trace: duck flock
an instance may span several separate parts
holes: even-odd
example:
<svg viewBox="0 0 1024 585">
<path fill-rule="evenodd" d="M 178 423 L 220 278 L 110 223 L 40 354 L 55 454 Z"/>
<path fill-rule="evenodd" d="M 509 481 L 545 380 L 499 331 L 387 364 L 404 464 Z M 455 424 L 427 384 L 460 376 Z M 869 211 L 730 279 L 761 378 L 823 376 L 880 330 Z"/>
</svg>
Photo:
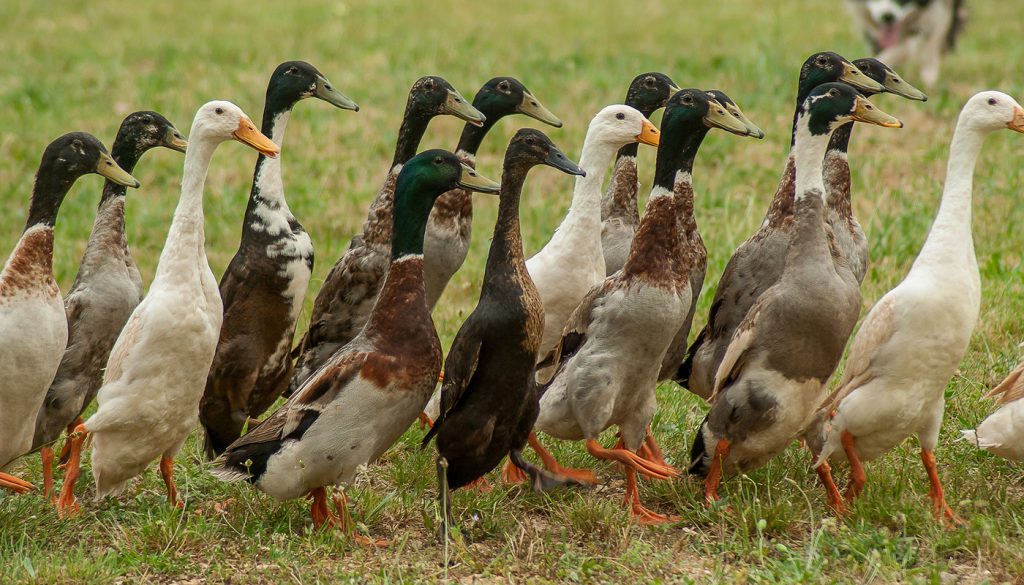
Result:
<svg viewBox="0 0 1024 585">
<path fill-rule="evenodd" d="M 597 483 L 593 471 L 562 467 L 540 440 L 582 441 L 592 457 L 618 463 L 625 477 L 625 505 L 638 523 L 668 523 L 678 518 L 642 505 L 637 479 L 670 480 L 681 474 L 663 455 L 651 428 L 658 383 L 671 380 L 708 401 L 708 414 L 694 432 L 688 472 L 703 477 L 706 501 L 715 502 L 723 476 L 758 468 L 798 441 L 808 450 L 831 508 L 841 515 L 867 482 L 863 464 L 890 451 L 912 434 L 919 440 L 936 518 L 959 523 L 945 499 L 934 461 L 947 385 L 964 355 L 980 311 L 980 278 L 971 233 L 972 173 L 985 135 L 1004 128 L 1024 133 L 1024 110 L 1010 95 L 986 90 L 968 100 L 955 124 L 943 196 L 932 227 L 905 280 L 878 300 L 856 331 L 870 246 L 852 210 L 847 152 L 854 123 L 900 129 L 903 124 L 867 99 L 883 91 L 921 102 L 928 98 L 879 60 L 812 54 L 800 68 L 789 155 L 763 224 L 735 250 L 715 290 L 706 326 L 687 344 L 708 263 L 695 214 L 692 175 L 700 143 L 713 128 L 741 137 L 765 137 L 724 91 L 679 88 L 665 73 L 643 73 L 631 81 L 624 104 L 607 106 L 592 117 L 577 164 L 538 129 L 519 129 L 505 151 L 500 185 L 475 171 L 475 154 L 495 122 L 517 113 L 558 128 L 563 124 L 517 78 L 498 77 L 486 82 L 470 103 L 440 76 L 422 77 L 411 88 L 390 168 L 359 232 L 325 278 L 304 337 L 292 344 L 313 267 L 313 243 L 286 203 L 279 155 L 291 109 L 310 96 L 347 111 L 360 109 L 306 61 L 283 62 L 269 79 L 261 130 L 234 103 L 213 100 L 197 110 L 187 139 L 158 112 L 140 111 L 125 117 L 110 152 L 91 134 L 74 132 L 54 140 L 41 155 L 25 229 L 0 276 L 0 469 L 35 451 L 43 458 L 43 493 L 65 517 L 81 510 L 74 493 L 84 450 L 89 445 L 97 499 L 122 492 L 130 480 L 158 461 L 170 505 L 179 507 L 172 462 L 198 421 L 203 428 L 210 473 L 225 481 L 245 481 L 279 500 L 310 497 L 313 526 L 341 528 L 363 545 L 387 544 L 355 533 L 343 488 L 419 419 L 436 447 L 442 539 L 453 525 L 450 490 L 487 487 L 486 474 L 505 461 L 500 478 L 542 490 Z M 126 191 L 140 185 L 130 174 L 144 153 L 159 146 L 185 153 L 180 199 L 147 294 L 125 237 Z M 216 147 L 232 139 L 259 151 L 238 250 L 218 285 L 205 254 L 203 186 Z M 498 212 L 477 306 L 461 326 L 445 358 L 430 313 L 468 254 L 475 192 L 498 196 Z M 54 227 L 61 202 L 77 178 L 94 172 L 106 178 L 94 225 L 74 285 L 63 300 L 52 271 Z M 519 211 L 522 188 L 532 168 L 543 164 L 575 178 L 571 207 L 545 247 L 530 259 L 524 258 Z M 993 391 L 1001 407 L 966 437 L 977 446 L 1009 459 L 1024 460 L 1024 363 Z M 455 151 L 417 149 L 432 117 L 453 115 L 467 122 Z M 637 212 L 639 145 L 658 148 L 653 183 L 643 217 Z M 23 494 L 35 486 L 13 475 L 0 472 L 0 487 Z M 829 468 L 846 461 L 851 476 L 842 496 Z M 842 378 L 830 394 L 827 384 L 853 336 Z M 54 492 L 55 458 L 65 471 L 59 497 Z M 602 446 L 599 435 L 615 426 L 618 444 Z M 528 444 L 542 462 L 535 466 L 522 453 Z M 647 118 L 664 107 L 660 130 Z M 65 430 L 67 438 L 59 455 L 53 449 Z M 95 413 L 81 417 L 95 399 Z"/>
</svg>

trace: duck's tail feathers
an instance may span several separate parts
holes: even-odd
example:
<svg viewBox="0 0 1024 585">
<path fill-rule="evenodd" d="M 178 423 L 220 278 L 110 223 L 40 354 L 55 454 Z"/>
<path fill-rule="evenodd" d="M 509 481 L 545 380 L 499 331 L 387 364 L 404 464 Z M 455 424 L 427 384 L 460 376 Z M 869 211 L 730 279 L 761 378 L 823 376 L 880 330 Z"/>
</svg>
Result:
<svg viewBox="0 0 1024 585">
<path fill-rule="evenodd" d="M 226 462 L 222 456 L 212 462 L 213 467 L 210 470 L 210 474 L 224 482 L 231 483 L 243 481 L 248 481 L 252 479 L 252 475 L 234 468 L 225 466 Z"/>
<path fill-rule="evenodd" d="M 983 448 L 980 438 L 977 433 L 976 429 L 965 429 L 960 431 L 961 436 L 960 439 L 965 440 L 971 443 L 978 448 Z"/>
</svg>

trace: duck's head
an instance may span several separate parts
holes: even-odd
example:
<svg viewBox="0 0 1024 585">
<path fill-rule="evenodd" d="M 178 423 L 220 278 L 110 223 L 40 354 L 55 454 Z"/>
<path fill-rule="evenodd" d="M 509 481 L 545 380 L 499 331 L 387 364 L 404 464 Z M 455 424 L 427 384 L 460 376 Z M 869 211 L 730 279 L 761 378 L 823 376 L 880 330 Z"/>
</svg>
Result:
<svg viewBox="0 0 1024 585">
<path fill-rule="evenodd" d="M 838 54 L 833 52 L 820 52 L 812 55 L 806 59 L 801 68 L 799 79 L 798 95 L 802 101 L 815 87 L 824 83 L 841 82 L 846 83 L 859 90 L 874 93 L 882 92 L 883 88 L 881 84 L 865 75 L 855 65 Z"/>
<path fill-rule="evenodd" d="M 602 142 L 608 144 L 617 149 L 629 144 L 638 142 L 658 147 L 660 139 L 660 132 L 643 114 L 634 108 L 626 105 L 617 104 L 605 107 L 592 120 L 589 126 L 586 140 Z"/>
<path fill-rule="evenodd" d="M 759 127 L 749 120 L 734 101 L 726 94 L 719 90 L 707 90 L 708 96 L 726 109 L 730 114 L 741 122 L 747 129 L 747 135 L 760 139 L 765 138 L 765 133 Z"/>
<path fill-rule="evenodd" d="M 826 83 L 815 88 L 803 103 L 801 116 L 808 117 L 808 128 L 813 135 L 827 135 L 842 125 L 852 122 L 859 122 L 873 124 L 889 128 L 901 128 L 903 125 L 901 121 L 881 110 L 855 89 L 844 83 Z"/>
<path fill-rule="evenodd" d="M 1002 129 L 1008 129 L 1024 133 L 1024 108 L 1012 97 L 1004 93 L 996 91 L 985 91 L 974 95 L 970 98 L 961 111 L 957 126 L 964 126 L 982 132 L 991 132 Z"/>
<path fill-rule="evenodd" d="M 190 133 L 190 137 L 193 143 L 201 141 L 210 142 L 215 144 L 229 140 L 236 140 L 251 147 L 267 157 L 274 158 L 279 154 L 280 149 L 275 143 L 259 131 L 248 116 L 236 105 L 228 101 L 216 100 L 207 103 L 200 107 L 195 116 Z"/>
<path fill-rule="evenodd" d="M 119 150 L 117 145 L 124 144 L 136 157 L 153 148 L 162 147 L 184 153 L 188 144 L 187 140 L 177 128 L 161 114 L 151 111 L 139 111 L 128 115 L 122 122 L 115 140 L 115 150 Z"/>
<path fill-rule="evenodd" d="M 925 102 L 929 98 L 920 90 L 911 85 L 904 80 L 891 68 L 876 58 L 860 58 L 852 62 L 863 74 L 880 84 L 885 92 L 894 94 L 908 99 Z M 876 92 L 862 91 L 866 95 L 872 95 Z"/>
<path fill-rule="evenodd" d="M 438 115 L 453 115 L 467 122 L 481 127 L 487 118 L 478 109 L 473 106 L 446 80 L 437 76 L 425 76 L 416 81 L 410 91 L 407 107 L 407 116 L 423 118 L 429 118 Z"/>
<path fill-rule="evenodd" d="M 530 128 L 522 128 L 514 135 L 509 144 L 505 154 L 505 169 L 515 168 L 524 172 L 535 165 L 545 165 L 553 167 L 570 175 L 585 176 L 586 174 L 578 165 L 566 157 L 562 151 L 554 145 L 548 136 L 539 130 Z"/>
<path fill-rule="evenodd" d="M 473 106 L 492 122 L 504 116 L 515 114 L 523 114 L 555 127 L 562 127 L 562 121 L 549 110 L 518 80 L 512 77 L 495 77 L 483 85 L 474 98 Z"/>
<path fill-rule="evenodd" d="M 72 181 L 86 174 L 96 173 L 119 185 L 136 188 L 140 186 L 140 182 L 123 169 L 115 162 L 101 142 L 93 135 L 82 132 L 72 132 L 59 137 L 48 145 L 43 154 L 39 172 L 60 176 L 64 181 Z"/>
<path fill-rule="evenodd" d="M 277 110 L 288 109 L 302 99 L 315 97 L 342 109 L 359 111 L 359 106 L 351 99 L 336 89 L 316 67 L 306 61 L 288 61 L 279 65 L 271 76 L 267 90 L 268 109 Z"/>
<path fill-rule="evenodd" d="M 431 149 L 416 155 L 403 166 L 396 181 L 396 194 L 400 191 L 410 191 L 429 198 L 431 202 L 446 191 L 458 188 L 490 194 L 497 194 L 501 185 L 484 177 L 471 167 L 460 162 L 453 153 L 440 149 Z"/>
<path fill-rule="evenodd" d="M 648 72 L 636 76 L 630 84 L 624 103 L 636 109 L 648 117 L 658 109 L 665 107 L 670 97 L 681 89 L 665 74 L 657 72 Z"/>
<path fill-rule="evenodd" d="M 735 117 L 721 104 L 704 90 L 690 88 L 680 90 L 668 101 L 662 120 L 662 132 L 666 137 L 680 132 L 686 133 L 693 130 L 705 128 L 718 128 L 734 134 L 745 136 L 749 134 L 749 128 Z"/>
</svg>

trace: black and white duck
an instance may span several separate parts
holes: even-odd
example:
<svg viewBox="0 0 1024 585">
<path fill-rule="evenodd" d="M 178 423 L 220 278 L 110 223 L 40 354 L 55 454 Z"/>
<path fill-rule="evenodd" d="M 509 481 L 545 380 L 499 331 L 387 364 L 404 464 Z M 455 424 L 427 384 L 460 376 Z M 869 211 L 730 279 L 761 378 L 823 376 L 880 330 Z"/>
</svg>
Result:
<svg viewBox="0 0 1024 585">
<path fill-rule="evenodd" d="M 281 394 L 287 386 L 292 370 L 291 348 L 295 326 L 303 305 L 314 262 L 313 246 L 310 237 L 290 210 L 285 197 L 280 157 L 269 158 L 261 154 L 257 160 L 239 247 L 221 279 L 219 288 L 224 306 L 224 316 L 216 353 L 200 406 L 200 420 L 206 433 L 206 450 L 209 457 L 217 455 L 240 435 L 248 418 L 258 418 Z M 280 147 L 293 106 L 303 99 L 315 97 L 341 109 L 358 111 L 358 105 L 339 91 L 312 65 L 303 61 L 289 61 L 277 66 L 267 87 L 261 131 Z"/>
</svg>

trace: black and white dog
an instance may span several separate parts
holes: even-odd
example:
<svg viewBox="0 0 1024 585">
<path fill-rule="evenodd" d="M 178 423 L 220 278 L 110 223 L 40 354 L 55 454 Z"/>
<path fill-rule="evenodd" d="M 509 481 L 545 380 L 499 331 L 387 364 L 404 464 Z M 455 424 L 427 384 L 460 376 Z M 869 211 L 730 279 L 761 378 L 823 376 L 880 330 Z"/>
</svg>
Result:
<svg viewBox="0 0 1024 585">
<path fill-rule="evenodd" d="M 910 60 L 919 64 L 922 81 L 928 86 L 933 86 L 938 80 L 941 56 L 945 52 L 953 48 L 966 20 L 965 0 L 844 0 L 857 20 L 865 36 L 877 54 L 877 58 L 893 68 Z"/>
</svg>

